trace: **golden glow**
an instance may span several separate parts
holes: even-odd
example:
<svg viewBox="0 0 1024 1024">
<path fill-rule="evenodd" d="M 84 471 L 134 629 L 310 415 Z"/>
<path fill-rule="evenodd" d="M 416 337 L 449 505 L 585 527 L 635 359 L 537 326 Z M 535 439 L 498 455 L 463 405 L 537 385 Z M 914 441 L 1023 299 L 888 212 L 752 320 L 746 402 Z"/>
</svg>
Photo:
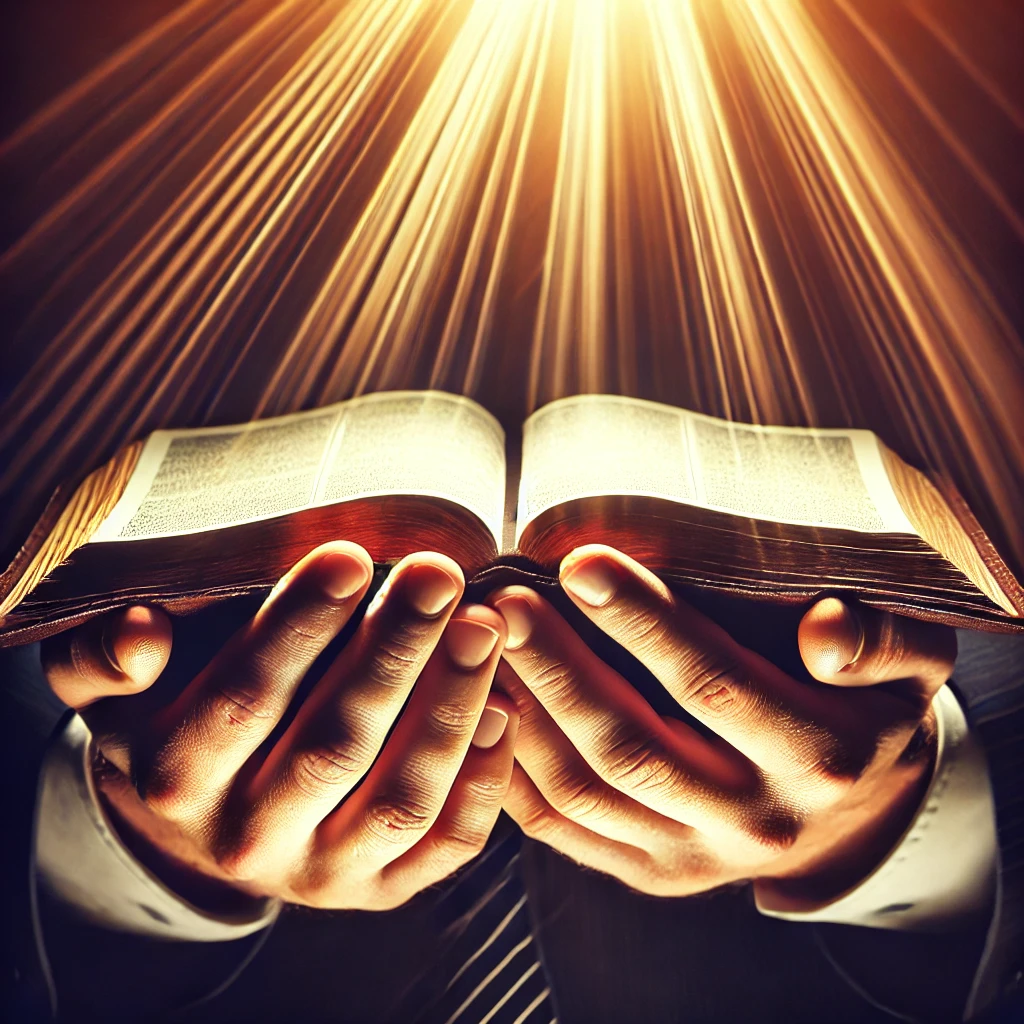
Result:
<svg viewBox="0 0 1024 1024">
<path fill-rule="evenodd" d="M 384 388 L 431 386 L 472 394 L 513 424 L 544 401 L 578 392 L 623 392 L 753 422 L 872 427 L 907 455 L 952 474 L 1022 561 L 1019 514 L 1024 476 L 1024 377 L 1020 342 L 947 204 L 940 204 L 885 109 L 888 102 L 925 130 L 1007 233 L 1024 240 L 1024 221 L 1005 184 L 954 125 L 946 103 L 920 80 L 901 45 L 852 0 L 823 5 L 806 0 L 257 0 L 244 6 L 192 0 L 43 111 L 0 149 L 0 166 L 41 179 L 30 191 L 32 215 L 0 266 L 26 306 L 15 341 L 19 377 L 0 423 L 1 483 L 18 516 L 40 498 L 39 460 L 59 449 L 43 479 L 94 464 L 122 443 L 151 429 L 282 413 Z M 1024 133 L 1024 118 L 979 59 L 927 3 L 907 3 L 907 21 L 1012 132 Z"/>
</svg>

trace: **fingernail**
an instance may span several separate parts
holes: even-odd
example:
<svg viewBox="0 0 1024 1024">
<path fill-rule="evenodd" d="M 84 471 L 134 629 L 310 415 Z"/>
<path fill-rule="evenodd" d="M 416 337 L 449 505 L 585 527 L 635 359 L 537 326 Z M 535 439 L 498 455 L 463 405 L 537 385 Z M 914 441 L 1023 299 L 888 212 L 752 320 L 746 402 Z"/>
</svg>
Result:
<svg viewBox="0 0 1024 1024">
<path fill-rule="evenodd" d="M 458 666 L 464 669 L 475 669 L 485 661 L 493 651 L 499 635 L 492 627 L 473 619 L 459 618 L 449 622 L 444 633 L 444 642 L 450 658 Z"/>
<path fill-rule="evenodd" d="M 841 617 L 841 622 L 838 626 L 845 642 L 843 646 L 844 652 L 852 651 L 849 658 L 839 671 L 844 671 L 855 667 L 865 648 L 866 636 L 863 624 L 860 618 L 852 608 L 843 603 L 843 613 Z"/>
<path fill-rule="evenodd" d="M 563 564 L 561 572 L 561 585 L 571 594 L 590 606 L 601 607 L 611 599 L 619 583 L 619 574 L 614 567 L 607 559 L 600 557 L 593 557 L 576 563 Z"/>
<path fill-rule="evenodd" d="M 414 609 L 422 615 L 429 618 L 437 616 L 459 593 L 459 585 L 448 572 L 433 564 L 420 564 L 408 568 L 403 575 L 403 583 L 405 596 Z"/>
<path fill-rule="evenodd" d="M 484 710 L 471 741 L 473 746 L 482 749 L 492 748 L 501 738 L 508 723 L 508 715 L 502 710 L 487 706 Z"/>
<path fill-rule="evenodd" d="M 123 675 L 127 674 L 116 656 L 113 633 L 119 620 L 125 619 L 125 612 L 121 610 L 116 617 L 112 616 L 105 622 L 101 638 L 101 647 L 106 658 L 115 671 Z"/>
<path fill-rule="evenodd" d="M 367 566 L 359 559 L 345 552 L 327 552 L 316 561 L 320 584 L 325 592 L 334 600 L 344 600 L 356 593 L 367 581 L 369 577 Z"/>
<path fill-rule="evenodd" d="M 509 595 L 495 602 L 495 606 L 506 622 L 508 634 L 504 648 L 514 650 L 522 646 L 530 636 L 534 625 L 534 616 L 532 607 L 526 598 L 516 595 Z"/>
</svg>

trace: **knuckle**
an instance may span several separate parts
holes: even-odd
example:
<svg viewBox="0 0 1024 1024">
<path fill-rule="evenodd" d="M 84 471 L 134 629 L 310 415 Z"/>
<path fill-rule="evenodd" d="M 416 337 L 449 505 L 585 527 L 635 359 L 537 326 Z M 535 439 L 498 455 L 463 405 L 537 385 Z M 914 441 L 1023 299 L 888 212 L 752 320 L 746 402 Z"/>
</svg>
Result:
<svg viewBox="0 0 1024 1024">
<path fill-rule="evenodd" d="M 362 674 L 373 687 L 394 688 L 404 686 L 418 675 L 425 661 L 427 646 L 421 632 L 410 625 L 399 625 L 392 628 L 384 635 L 379 637 L 369 648 L 364 662 Z"/>
<path fill-rule="evenodd" d="M 519 715 L 519 731 L 523 736 L 543 728 L 546 718 L 543 707 L 536 698 L 532 698 L 532 694 L 524 698 L 520 695 L 515 695 L 516 705 Z"/>
<path fill-rule="evenodd" d="M 679 677 L 685 680 L 682 692 L 683 703 L 700 712 L 722 718 L 733 716 L 742 710 L 741 698 L 746 688 L 743 681 L 742 667 L 737 659 L 701 651 L 686 654 L 679 668 Z"/>
<path fill-rule="evenodd" d="M 454 870 L 476 857 L 485 847 L 490 831 L 483 823 L 457 822 L 452 824 L 437 838 L 442 850 L 442 857 L 449 872 Z"/>
<path fill-rule="evenodd" d="M 289 654 L 305 654 L 312 650 L 319 650 L 332 635 L 334 631 L 332 627 L 333 609 L 307 605 L 300 609 L 289 609 L 282 612 L 275 623 L 274 638 L 276 644 L 281 647 Z"/>
<path fill-rule="evenodd" d="M 245 676 L 258 680 L 271 680 L 281 674 L 283 667 L 296 663 L 302 664 L 315 657 L 327 644 L 335 632 L 327 609 L 278 609 L 269 622 L 258 624 L 249 634 L 243 652 Z"/>
<path fill-rule="evenodd" d="M 629 637 L 629 644 L 634 653 L 641 655 L 663 653 L 668 639 L 663 621 L 663 615 L 643 607 L 633 607 L 623 610 L 620 620 L 622 634 Z"/>
<path fill-rule="evenodd" d="M 212 697 L 212 703 L 217 714 L 231 725 L 243 727 L 257 726 L 261 722 L 269 722 L 275 720 L 276 712 L 265 697 L 252 690 L 236 686 L 222 686 L 217 688 Z"/>
<path fill-rule="evenodd" d="M 571 663 L 557 659 L 546 659 L 535 664 L 530 674 L 530 687 L 536 694 L 543 704 L 569 708 L 577 702 L 579 693 L 585 682 L 578 671 Z"/>
<path fill-rule="evenodd" d="M 618 788 L 647 793 L 671 793 L 679 787 L 679 770 L 674 761 L 655 739 L 650 736 L 631 731 L 609 743 L 603 758 L 603 769 L 599 773 Z"/>
<path fill-rule="evenodd" d="M 426 806 L 408 798 L 383 798 L 371 801 L 365 812 L 365 825 L 373 837 L 388 842 L 406 843 L 411 837 L 425 833 L 432 823 L 434 817 Z"/>
<path fill-rule="evenodd" d="M 614 810 L 614 805 L 607 790 L 597 779 L 581 777 L 574 772 L 566 777 L 554 780 L 552 788 L 553 803 L 560 812 L 567 817 L 578 822 L 597 822 L 607 819 Z"/>
<path fill-rule="evenodd" d="M 486 806 L 499 801 L 503 798 L 508 789 L 509 783 L 508 774 L 482 773 L 465 781 L 465 796 L 468 803 Z"/>
<path fill-rule="evenodd" d="M 478 713 L 469 703 L 457 700 L 440 701 L 432 705 L 430 712 L 430 721 L 432 730 L 439 736 L 451 738 L 459 738 L 471 733 L 475 727 Z"/>
<path fill-rule="evenodd" d="M 325 743 L 299 752 L 292 760 L 292 778 L 296 786 L 307 796 L 317 798 L 355 784 L 369 768 L 370 758 L 359 750 L 341 743 Z"/>
</svg>

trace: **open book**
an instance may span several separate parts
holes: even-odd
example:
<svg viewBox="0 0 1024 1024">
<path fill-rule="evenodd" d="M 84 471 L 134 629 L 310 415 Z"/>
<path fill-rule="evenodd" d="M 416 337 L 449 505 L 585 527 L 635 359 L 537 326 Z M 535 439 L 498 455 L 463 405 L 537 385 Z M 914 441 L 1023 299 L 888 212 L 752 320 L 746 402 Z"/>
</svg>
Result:
<svg viewBox="0 0 1024 1024">
<path fill-rule="evenodd" d="M 506 459 L 505 437 L 498 421 L 472 400 L 439 392 L 389 392 L 244 426 L 162 431 L 124 449 L 75 488 L 57 492 L 34 531 L 0 581 L 0 643 L 16 643 L 52 633 L 104 610 L 142 600 L 182 611 L 206 601 L 267 587 L 316 544 L 339 537 L 363 544 L 377 563 L 391 563 L 413 550 L 434 549 L 455 558 L 471 578 L 511 551 L 530 560 L 540 573 L 556 574 L 560 559 L 579 544 L 611 543 L 672 581 L 778 601 L 801 602 L 823 592 L 853 593 L 870 605 L 953 624 L 1000 629 L 1024 626 L 1024 593 L 956 492 L 905 464 L 868 431 L 757 427 L 731 423 L 658 404 L 601 394 L 553 401 L 524 423 L 521 459 Z"/>
</svg>

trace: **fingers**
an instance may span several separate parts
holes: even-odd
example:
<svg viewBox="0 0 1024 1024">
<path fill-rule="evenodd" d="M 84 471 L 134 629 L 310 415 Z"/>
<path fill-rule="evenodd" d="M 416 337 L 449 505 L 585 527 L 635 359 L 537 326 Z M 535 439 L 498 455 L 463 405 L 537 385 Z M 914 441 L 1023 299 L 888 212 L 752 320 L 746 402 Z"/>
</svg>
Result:
<svg viewBox="0 0 1024 1024">
<path fill-rule="evenodd" d="M 749 780 L 749 766 L 736 762 L 733 753 L 711 746 L 693 730 L 671 730 L 632 686 L 597 658 L 547 602 L 525 587 L 509 587 L 492 594 L 489 599 L 507 620 L 509 636 L 503 656 L 591 768 L 611 786 L 658 813 L 695 827 L 721 831 L 723 818 L 732 817 L 724 794 Z"/>
<path fill-rule="evenodd" d="M 441 812 L 480 722 L 505 637 L 504 621 L 494 610 L 480 605 L 459 609 L 447 624 L 440 644 L 414 687 L 410 700 L 380 756 L 357 792 L 322 827 L 324 841 L 336 848 L 339 844 L 367 854 L 382 866 L 422 840 Z M 485 733 L 494 727 L 490 720 L 482 729 Z"/>
<path fill-rule="evenodd" d="M 163 734 L 147 780 L 147 799 L 177 821 L 186 813 L 200 813 L 228 787 L 243 764 L 272 732 L 308 669 L 352 615 L 370 584 L 373 568 L 369 555 L 358 545 L 334 541 L 313 550 L 282 578 L 251 622 L 239 632 L 173 704 L 162 713 L 158 730 Z"/>
<path fill-rule="evenodd" d="M 382 891 L 390 895 L 388 904 L 393 906 L 457 870 L 482 851 L 500 813 L 511 779 L 519 718 L 515 703 L 502 693 L 492 693 L 489 697 L 471 744 L 440 813 L 430 830 L 413 848 L 385 867 L 381 876 Z"/>
<path fill-rule="evenodd" d="M 600 836 L 561 814 L 546 799 L 520 765 L 516 763 L 513 767 L 511 780 L 504 807 L 526 836 L 552 847 L 578 863 L 613 876 L 642 891 L 656 892 L 654 865 L 651 858 L 644 850 Z"/>
<path fill-rule="evenodd" d="M 576 605 L 606 633 L 639 659 L 660 681 L 683 708 L 760 767 L 773 772 L 790 772 L 795 764 L 819 760 L 828 733 L 840 723 L 841 711 L 828 693 L 800 684 L 763 658 L 739 645 L 719 626 L 677 598 L 651 572 L 619 552 L 601 545 L 587 545 L 572 552 L 561 564 L 561 583 Z"/>
<path fill-rule="evenodd" d="M 894 615 L 859 605 L 853 607 L 836 598 L 826 598 L 816 603 L 804 616 L 798 630 L 798 643 L 805 666 L 814 678 L 826 683 L 843 686 L 862 686 L 902 680 L 926 703 L 951 676 L 957 652 L 956 633 L 950 628 Z"/>
<path fill-rule="evenodd" d="M 368 772 L 422 671 L 436 646 L 465 587 L 461 571 L 454 561 L 439 554 L 419 553 L 399 561 L 372 604 L 353 639 L 317 685 L 248 788 L 253 807 L 244 836 L 238 841 L 240 870 L 245 866 L 247 848 L 256 845 L 268 850 L 304 841 Z M 483 705 L 485 694 L 478 699 L 477 716 Z M 248 842 L 266 836 L 265 844 Z"/>
<path fill-rule="evenodd" d="M 606 838 L 647 849 L 688 842 L 694 832 L 691 828 L 657 813 L 627 796 L 601 779 L 573 746 L 540 702 L 519 679 L 507 663 L 499 665 L 497 676 L 498 683 L 515 701 L 520 713 L 520 721 L 515 758 L 547 802 L 563 816 Z"/>
<path fill-rule="evenodd" d="M 71 631 L 59 635 L 43 644 L 43 665 L 51 687 L 58 698 L 73 709 L 80 710 L 105 697 L 129 695 L 148 688 L 158 677 L 165 667 L 171 651 L 171 624 L 167 615 L 158 609 L 136 606 L 113 612 Z"/>
</svg>

